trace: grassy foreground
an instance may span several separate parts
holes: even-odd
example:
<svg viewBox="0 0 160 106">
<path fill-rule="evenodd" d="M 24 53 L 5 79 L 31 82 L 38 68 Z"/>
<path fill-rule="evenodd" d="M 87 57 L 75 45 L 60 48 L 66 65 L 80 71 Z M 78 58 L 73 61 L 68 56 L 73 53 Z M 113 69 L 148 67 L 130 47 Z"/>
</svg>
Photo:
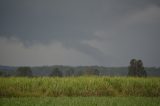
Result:
<svg viewBox="0 0 160 106">
<path fill-rule="evenodd" d="M 11 78 L 0 78 L 0 97 L 29 97 L 56 96 L 139 96 L 156 97 L 160 96 L 160 78 L 141 78 L 121 77 L 78 77 L 58 78 L 43 77 L 41 78 L 18 78 L 15 77 Z"/>
<path fill-rule="evenodd" d="M 24 97 L 26 98 L 0 98 L 0 106 L 160 106 L 160 99 L 159 97 L 155 98 L 147 97 L 46 97 L 36 98 L 32 97 L 28 98 Z"/>
</svg>

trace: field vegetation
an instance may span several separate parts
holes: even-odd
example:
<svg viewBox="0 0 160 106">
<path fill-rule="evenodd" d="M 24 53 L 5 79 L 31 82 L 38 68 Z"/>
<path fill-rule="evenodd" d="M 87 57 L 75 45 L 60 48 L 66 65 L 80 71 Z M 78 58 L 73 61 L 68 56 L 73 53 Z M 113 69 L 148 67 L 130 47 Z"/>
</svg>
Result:
<svg viewBox="0 0 160 106">
<path fill-rule="evenodd" d="M 3 97 L 46 97 L 51 96 L 55 97 L 60 96 L 139 96 L 152 97 L 156 97 L 160 96 L 160 78 L 148 78 L 128 77 L 108 77 L 88 76 L 85 76 L 81 77 L 65 77 L 61 78 L 57 77 L 52 78 L 50 77 L 39 77 L 35 78 L 35 77 L 31 78 L 25 77 L 16 77 L 0 78 L 0 96 Z"/>
<path fill-rule="evenodd" d="M 160 104 L 160 99 L 159 97 L 154 98 L 150 97 L 35 97 L 24 97 L 19 98 L 0 98 L 0 106 L 159 106 Z"/>
</svg>

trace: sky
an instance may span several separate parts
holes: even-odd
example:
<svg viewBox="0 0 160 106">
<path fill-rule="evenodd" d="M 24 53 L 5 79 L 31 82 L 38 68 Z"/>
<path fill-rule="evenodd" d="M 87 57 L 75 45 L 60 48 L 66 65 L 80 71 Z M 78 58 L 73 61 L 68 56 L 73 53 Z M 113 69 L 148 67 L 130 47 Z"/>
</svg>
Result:
<svg viewBox="0 0 160 106">
<path fill-rule="evenodd" d="M 0 0 L 0 65 L 19 66 L 32 66 L 55 65 L 84 66 L 92 65 L 105 66 L 111 67 L 112 66 L 128 66 L 131 59 L 133 58 L 142 60 L 145 66 L 160 66 L 160 0 Z"/>
</svg>

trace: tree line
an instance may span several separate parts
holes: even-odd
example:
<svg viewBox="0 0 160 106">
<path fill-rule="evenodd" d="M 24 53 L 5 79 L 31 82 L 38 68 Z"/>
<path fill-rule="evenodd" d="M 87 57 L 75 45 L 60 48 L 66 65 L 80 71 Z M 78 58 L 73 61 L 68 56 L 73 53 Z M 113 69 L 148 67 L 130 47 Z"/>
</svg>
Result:
<svg viewBox="0 0 160 106">
<path fill-rule="evenodd" d="M 65 71 L 65 74 L 63 74 L 61 70 L 58 69 L 60 68 L 54 68 L 51 72 L 49 76 L 52 77 L 62 77 L 66 76 L 64 77 L 72 76 L 76 76 L 73 69 L 69 69 Z M 32 77 L 33 75 L 30 67 L 19 67 L 16 71 L 16 76 L 19 76 Z M 99 76 L 100 72 L 96 69 L 93 69 L 89 68 L 85 70 L 78 73 L 79 77 L 81 75 L 91 76 L 89 75 L 94 75 Z"/>
<path fill-rule="evenodd" d="M 103 75 L 101 71 L 98 69 L 92 67 L 88 67 L 84 69 L 81 71 L 74 72 L 76 71 L 72 68 L 68 68 L 67 70 L 63 71 L 61 71 L 63 70 L 57 67 L 54 67 L 50 72 L 48 76 L 53 77 L 62 77 L 77 76 L 83 76 L 81 75 L 85 76 L 83 75 L 87 76 L 94 75 L 98 76 L 102 74 Z M 142 77 L 146 77 L 147 75 L 147 73 L 145 69 L 144 68 L 142 60 L 131 59 L 130 64 L 128 68 L 128 76 Z M 31 67 L 18 67 L 15 72 L 16 73 L 15 76 L 21 76 L 32 77 L 34 76 L 32 71 Z M 2 74 L 4 73 L 0 72 L 0 76 L 4 75 Z M 114 71 L 113 69 L 112 71 Z"/>
</svg>

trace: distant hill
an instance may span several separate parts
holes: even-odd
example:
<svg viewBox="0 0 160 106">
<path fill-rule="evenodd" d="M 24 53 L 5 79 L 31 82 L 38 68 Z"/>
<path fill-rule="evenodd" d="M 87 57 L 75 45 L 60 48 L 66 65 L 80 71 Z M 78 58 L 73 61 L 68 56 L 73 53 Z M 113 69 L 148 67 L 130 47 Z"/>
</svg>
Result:
<svg viewBox="0 0 160 106">
<path fill-rule="evenodd" d="M 35 76 L 49 76 L 51 73 L 53 69 L 58 68 L 63 74 L 63 76 L 67 76 L 68 69 L 69 70 L 73 70 L 73 73 L 71 73 L 75 76 L 78 76 L 82 74 L 84 72 L 89 69 L 97 69 L 99 71 L 99 75 L 102 76 L 127 76 L 128 71 L 128 67 L 111 67 L 95 66 L 79 66 L 75 67 L 67 66 L 56 65 L 54 66 L 47 66 L 31 67 L 31 69 L 34 77 Z M 3 74 L 3 76 L 15 76 L 16 74 L 16 69 L 19 67 L 5 66 L 0 65 L 0 72 L 4 73 Z M 146 73 L 147 71 L 148 76 L 156 76 L 160 77 L 160 68 L 152 67 L 147 67 L 146 69 L 145 67 Z"/>
<path fill-rule="evenodd" d="M 16 72 L 15 72 L 17 68 L 17 67 L 8 66 L 4 66 L 0 65 L 0 72 L 4 73 L 3 74 L 3 76 L 14 76 Z"/>
<path fill-rule="evenodd" d="M 11 70 L 15 70 L 16 68 L 17 67 L 5 66 L 0 65 L 0 70 L 6 70 L 10 71 Z"/>
</svg>

